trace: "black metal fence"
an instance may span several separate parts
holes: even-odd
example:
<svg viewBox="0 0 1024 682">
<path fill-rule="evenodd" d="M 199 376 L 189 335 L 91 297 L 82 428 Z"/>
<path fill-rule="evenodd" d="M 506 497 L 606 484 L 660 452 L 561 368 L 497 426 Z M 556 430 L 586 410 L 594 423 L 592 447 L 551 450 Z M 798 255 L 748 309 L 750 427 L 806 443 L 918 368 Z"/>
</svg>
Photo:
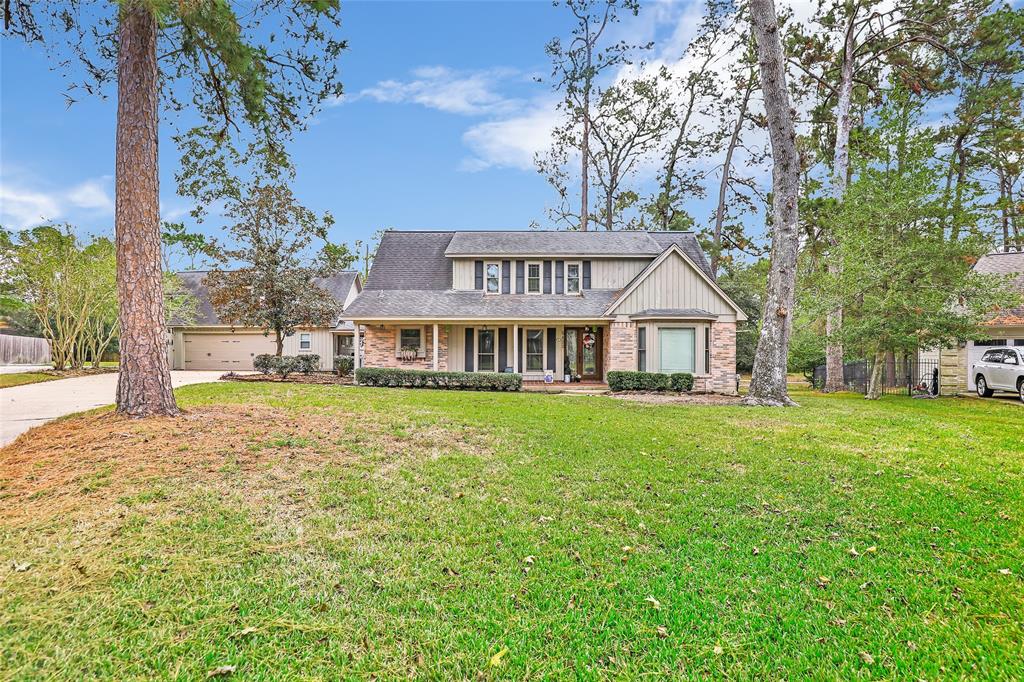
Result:
<svg viewBox="0 0 1024 682">
<path fill-rule="evenodd" d="M 914 358 L 896 358 L 890 357 L 883 361 L 880 380 L 882 394 L 896 394 L 937 396 L 939 392 L 939 363 L 935 360 L 921 360 Z M 867 394 L 873 362 L 868 360 L 844 363 L 844 383 L 846 390 Z M 812 386 L 819 390 L 824 388 L 826 375 L 825 365 L 815 366 L 811 380 Z"/>
</svg>

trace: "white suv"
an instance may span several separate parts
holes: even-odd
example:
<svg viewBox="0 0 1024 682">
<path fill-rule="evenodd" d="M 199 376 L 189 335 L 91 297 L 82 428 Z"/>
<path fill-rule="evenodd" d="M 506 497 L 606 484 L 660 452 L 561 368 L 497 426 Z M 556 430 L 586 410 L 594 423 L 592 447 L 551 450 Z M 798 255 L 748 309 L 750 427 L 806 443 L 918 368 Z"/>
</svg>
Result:
<svg viewBox="0 0 1024 682">
<path fill-rule="evenodd" d="M 1024 349 L 1016 347 L 992 348 L 985 352 L 982 358 L 972 366 L 971 371 L 975 378 L 977 394 L 981 397 L 990 397 L 995 390 L 1015 391 L 1024 402 Z"/>
</svg>

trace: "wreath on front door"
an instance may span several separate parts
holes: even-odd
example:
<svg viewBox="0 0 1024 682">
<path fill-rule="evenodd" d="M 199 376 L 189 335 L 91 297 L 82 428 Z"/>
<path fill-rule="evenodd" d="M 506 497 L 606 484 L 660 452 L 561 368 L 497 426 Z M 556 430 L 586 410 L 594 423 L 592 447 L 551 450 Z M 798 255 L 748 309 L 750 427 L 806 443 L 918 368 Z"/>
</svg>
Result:
<svg viewBox="0 0 1024 682">
<path fill-rule="evenodd" d="M 582 340 L 584 348 L 588 349 L 593 348 L 596 343 L 596 335 L 592 332 L 587 332 L 583 334 Z"/>
</svg>

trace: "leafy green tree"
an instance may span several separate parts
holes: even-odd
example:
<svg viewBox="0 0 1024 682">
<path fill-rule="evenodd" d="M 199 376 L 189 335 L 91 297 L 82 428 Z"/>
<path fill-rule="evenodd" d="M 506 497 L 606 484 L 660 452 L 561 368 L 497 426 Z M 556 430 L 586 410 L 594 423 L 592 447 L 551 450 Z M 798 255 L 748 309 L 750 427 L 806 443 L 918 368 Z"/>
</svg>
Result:
<svg viewBox="0 0 1024 682">
<path fill-rule="evenodd" d="M 302 325 L 321 326 L 334 324 L 341 311 L 331 293 L 314 283 L 314 279 L 332 273 L 338 264 L 338 246 L 327 243 L 327 234 L 334 221 L 329 213 L 319 216 L 299 204 L 289 188 L 282 184 L 263 184 L 256 180 L 247 185 L 244 193 L 229 199 L 224 215 L 235 222 L 228 228 L 236 247 L 222 250 L 218 266 L 205 277 L 212 304 L 222 320 L 232 325 L 262 328 L 265 335 L 274 334 L 277 356 L 283 355 L 283 339 Z M 325 245 L 318 251 L 314 248 L 319 242 Z M 241 265 L 236 269 L 227 269 L 234 264 Z"/>
<path fill-rule="evenodd" d="M 287 172 L 289 166 L 285 143 L 326 98 L 341 95 L 335 60 L 346 44 L 334 36 L 339 20 L 339 0 L 267 0 L 259 2 L 184 0 L 5 0 L 4 35 L 45 47 L 64 45 L 82 64 L 82 77 L 68 88 L 70 102 L 81 94 L 101 94 L 108 83 L 117 83 L 116 186 L 115 220 L 121 365 L 117 396 L 117 411 L 134 416 L 173 415 L 178 412 L 171 386 L 164 336 L 159 207 L 158 128 L 161 102 L 174 120 L 186 121 L 173 135 L 183 154 L 178 191 L 197 198 L 200 207 L 232 164 L 258 162 L 267 174 Z M 244 129 L 252 133 L 242 152 L 235 151 L 234 142 Z M 63 68 L 70 63 L 63 54 L 56 58 Z"/>
<path fill-rule="evenodd" d="M 197 257 L 215 258 L 218 247 L 216 241 L 196 232 L 189 232 L 183 222 L 175 222 L 163 221 L 162 226 L 161 238 L 164 249 L 164 270 L 171 270 L 171 262 L 180 250 L 189 260 L 188 270 L 195 270 Z"/>
<path fill-rule="evenodd" d="M 877 115 L 879 125 L 866 137 L 863 152 L 855 158 L 856 178 L 848 187 L 844 202 L 835 209 L 829 228 L 835 239 L 829 255 L 837 260 L 840 267 L 826 271 L 818 285 L 823 309 L 844 308 L 843 344 L 864 352 L 872 362 L 868 398 L 880 397 L 880 381 L 887 354 L 908 355 L 920 348 L 949 345 L 978 334 L 980 324 L 996 306 L 1012 303 L 992 279 L 972 273 L 972 265 L 990 244 L 981 232 L 964 233 L 959 240 L 947 240 L 944 229 L 948 210 L 942 188 L 944 169 L 935 160 L 935 147 L 931 133 L 920 128 L 921 106 L 904 91 L 896 90 Z"/>
<path fill-rule="evenodd" d="M 753 367 L 757 336 L 765 295 L 765 290 L 770 263 L 767 258 L 760 258 L 753 262 L 737 261 L 729 263 L 718 276 L 717 282 L 730 297 L 744 312 L 748 317 L 748 321 L 738 324 L 736 332 L 736 364 L 739 371 L 750 372 Z"/>
</svg>

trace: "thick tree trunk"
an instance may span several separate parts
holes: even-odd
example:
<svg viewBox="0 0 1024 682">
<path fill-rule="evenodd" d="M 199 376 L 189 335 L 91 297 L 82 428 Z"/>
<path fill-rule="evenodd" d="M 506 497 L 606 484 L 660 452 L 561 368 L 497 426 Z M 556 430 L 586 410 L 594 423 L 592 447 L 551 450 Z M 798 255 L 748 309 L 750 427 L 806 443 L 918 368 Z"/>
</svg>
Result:
<svg viewBox="0 0 1024 682">
<path fill-rule="evenodd" d="M 786 378 L 789 344 L 792 322 L 798 246 L 798 199 L 800 166 L 777 17 L 773 0 L 751 0 L 749 5 L 752 29 L 757 47 L 761 83 L 772 149 L 773 163 L 773 234 L 769 280 L 749 392 L 744 402 L 749 405 L 796 405 L 788 396 Z"/>
<path fill-rule="evenodd" d="M 838 203 L 842 203 L 846 190 L 849 171 L 849 138 L 852 125 L 851 112 L 855 67 L 855 37 L 854 28 L 856 20 L 856 12 L 850 19 L 844 42 L 843 60 L 836 109 L 836 137 L 834 151 L 834 163 L 832 184 L 833 196 Z M 844 365 L 844 349 L 839 336 L 842 329 L 843 307 L 839 305 L 829 309 L 826 318 L 826 378 L 824 390 L 828 392 L 841 391 L 845 388 Z M 827 260 L 827 267 L 831 275 L 838 275 L 837 266 L 830 256 Z"/>
<path fill-rule="evenodd" d="M 121 4 L 118 63 L 118 97 L 116 151 L 116 201 L 115 216 L 121 359 L 117 395 L 117 411 L 133 416 L 176 415 L 178 411 L 171 385 L 165 340 L 159 221 L 157 24 L 148 4 L 140 0 L 130 0 Z"/>
<path fill-rule="evenodd" d="M 283 333 L 279 330 L 275 330 L 275 335 L 276 353 L 277 357 L 282 357 L 283 353 Z"/>
<path fill-rule="evenodd" d="M 746 116 L 746 112 L 753 87 L 753 74 L 751 72 L 739 110 L 737 119 L 728 144 L 724 161 L 716 211 L 713 238 L 713 246 L 710 263 L 713 274 L 717 277 L 719 265 L 721 260 L 721 245 L 727 194 L 731 172 L 732 160 Z"/>
</svg>

